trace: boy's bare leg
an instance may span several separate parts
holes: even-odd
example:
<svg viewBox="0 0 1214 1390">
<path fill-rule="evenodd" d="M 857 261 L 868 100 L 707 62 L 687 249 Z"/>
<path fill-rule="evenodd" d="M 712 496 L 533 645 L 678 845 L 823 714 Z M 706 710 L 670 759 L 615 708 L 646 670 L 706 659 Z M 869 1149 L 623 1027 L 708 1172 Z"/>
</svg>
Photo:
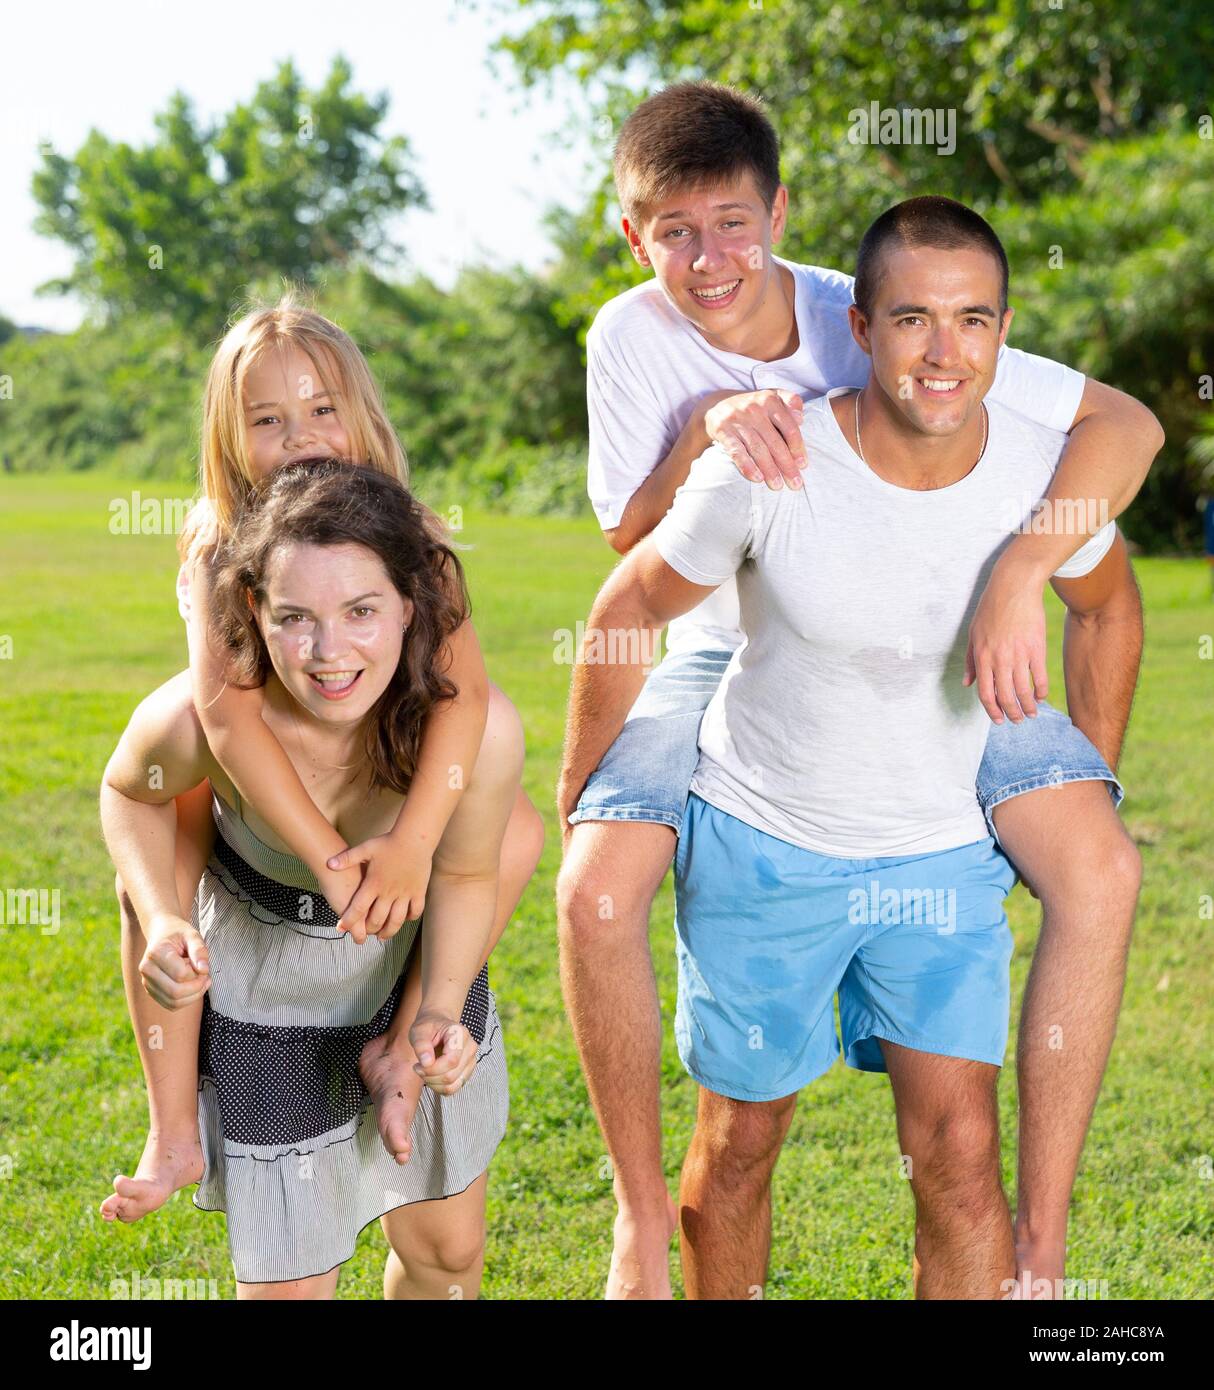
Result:
<svg viewBox="0 0 1214 1390">
<path fill-rule="evenodd" d="M 1053 1289 L 1064 1276 L 1068 1207 L 1078 1164 L 1116 1029 L 1141 874 L 1141 856 L 1122 825 L 1104 783 L 1086 780 L 1026 793 L 1001 804 L 994 813 L 1001 845 L 1042 902 L 1042 926 L 1023 1002 L 1017 1049 L 1020 1119 L 1018 1200 L 1015 1227 L 1017 1270 L 1024 1298 Z"/>
<path fill-rule="evenodd" d="M 735 1100 L 700 1087 L 696 1126 L 682 1170 L 679 1211 L 684 1282 L 688 1299 L 753 1300 L 763 1297 L 771 1244 L 771 1179 L 796 1106 L 796 1094 L 772 1101 L 755 1102 Z"/>
<path fill-rule="evenodd" d="M 614 1191 L 618 1208 L 606 1298 L 670 1299 L 669 1246 L 678 1219 L 662 1168 L 659 1092 L 660 1014 L 648 938 L 651 901 L 673 857 L 676 836 L 670 828 L 648 822 L 581 822 L 572 827 L 557 887 L 562 986 L 588 1089 L 612 1164 Z"/>
<path fill-rule="evenodd" d="M 412 1068 L 417 1059 L 407 1036 L 421 1000 L 420 954 L 414 951 L 399 1004 L 388 1031 L 364 1045 L 358 1069 L 374 1105 L 381 1140 L 399 1164 L 407 1162 L 411 1153 L 410 1133 L 423 1082 Z M 499 865 L 499 881 L 494 923 L 486 953 L 487 961 L 504 931 L 538 863 L 543 846 L 544 826 L 537 810 L 520 787 L 503 840 Z"/>
<path fill-rule="evenodd" d="M 132 1222 L 162 1205 L 178 1188 L 200 1181 L 204 1167 L 198 1130 L 197 1057 L 202 1001 L 178 1010 L 166 1010 L 147 993 L 138 968 L 148 945 L 129 898 L 116 880 L 122 929 L 122 967 L 128 1007 L 146 1082 L 149 1111 L 149 1131 L 135 1176 L 117 1175 L 113 1192 L 99 1207 L 104 1219 Z M 176 874 L 182 916 L 189 921 L 192 901 L 214 841 L 209 781 L 175 799 L 177 815 Z"/>
<path fill-rule="evenodd" d="M 381 1218 L 381 1225 L 391 1247 L 384 1273 L 384 1298 L 392 1300 L 474 1300 L 479 1294 L 484 1261 L 487 1173 L 482 1173 L 465 1191 L 446 1199 L 418 1202 L 395 1209 Z"/>
<path fill-rule="evenodd" d="M 1010 1215 L 1001 1183 L 996 1085 L 998 1066 L 915 1050 L 879 1039 L 894 1092 L 898 1135 L 904 1157 L 909 1159 L 909 1177 L 916 1204 L 915 1291 L 917 1299 L 997 1299 L 1007 1297 L 1013 1285 L 1014 1256 Z"/>
</svg>

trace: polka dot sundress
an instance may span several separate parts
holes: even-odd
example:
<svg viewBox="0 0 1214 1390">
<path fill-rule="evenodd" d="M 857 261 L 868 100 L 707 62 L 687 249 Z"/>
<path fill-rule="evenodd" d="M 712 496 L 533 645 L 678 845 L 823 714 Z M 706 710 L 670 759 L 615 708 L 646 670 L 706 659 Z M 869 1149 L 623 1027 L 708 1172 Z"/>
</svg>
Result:
<svg viewBox="0 0 1214 1390">
<path fill-rule="evenodd" d="M 413 1126 L 411 1160 L 400 1166 L 384 1149 L 357 1065 L 363 1044 L 389 1028 L 420 922 L 409 922 L 387 943 L 370 936 L 361 946 L 336 930 L 336 919 L 305 864 L 266 845 L 222 798 L 213 797 L 217 840 L 194 903 L 194 920 L 207 943 L 213 981 L 205 999 L 199 1050 L 199 1119 L 206 1169 L 193 1201 L 200 1209 L 225 1211 L 236 1279 L 246 1283 L 299 1279 L 331 1270 L 351 1256 L 360 1230 L 383 1214 L 402 1205 L 461 1193 L 485 1170 L 504 1133 L 508 1110 L 508 1082 L 500 1022 L 485 968 L 473 983 L 461 1017 L 478 1045 L 477 1067 L 463 1088 L 450 1097 L 423 1088 Z"/>
</svg>

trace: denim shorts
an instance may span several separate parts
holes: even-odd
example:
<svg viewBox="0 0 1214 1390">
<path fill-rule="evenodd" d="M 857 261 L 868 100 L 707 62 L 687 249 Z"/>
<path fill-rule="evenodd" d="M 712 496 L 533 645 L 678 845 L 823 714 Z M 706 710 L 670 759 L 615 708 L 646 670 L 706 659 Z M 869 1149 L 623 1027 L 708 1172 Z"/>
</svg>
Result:
<svg viewBox="0 0 1214 1390">
<path fill-rule="evenodd" d="M 670 654 L 651 672 L 620 733 L 587 783 L 569 822 L 622 820 L 664 824 L 679 832 L 698 757 L 698 733 L 703 713 L 717 688 L 733 654 L 730 650 L 711 649 Z M 1122 787 L 1097 750 L 1066 715 L 1041 700 L 1037 717 L 991 726 L 976 783 L 976 794 L 991 834 L 997 839 L 992 812 L 1000 803 L 1023 793 L 1075 781 L 1106 781 L 1116 806 L 1124 796 Z"/>
<path fill-rule="evenodd" d="M 668 654 L 649 675 L 620 732 L 585 787 L 570 821 L 637 821 L 667 825 L 679 832 L 691 783 L 699 759 L 698 734 L 703 713 L 716 691 L 733 654 L 729 649 Z"/>
<path fill-rule="evenodd" d="M 1012 946 L 1003 900 L 1016 880 L 1013 868 L 990 836 L 956 848 L 920 855 L 866 859 L 825 857 L 754 828 L 691 794 L 675 859 L 678 990 L 675 1031 L 680 1057 L 692 1077 L 711 1091 L 742 1101 L 767 1101 L 790 1095 L 828 1070 L 840 1053 L 832 1006 L 837 992 L 845 1062 L 865 1072 L 887 1070 L 879 1039 L 937 1055 L 1002 1066 L 1007 1040 Z"/>
</svg>

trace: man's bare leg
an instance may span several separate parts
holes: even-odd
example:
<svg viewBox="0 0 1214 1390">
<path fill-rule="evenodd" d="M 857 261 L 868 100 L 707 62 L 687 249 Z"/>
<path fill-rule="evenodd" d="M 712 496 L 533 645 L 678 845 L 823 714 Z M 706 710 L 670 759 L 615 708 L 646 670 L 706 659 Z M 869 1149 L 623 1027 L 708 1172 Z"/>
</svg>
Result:
<svg viewBox="0 0 1214 1390">
<path fill-rule="evenodd" d="M 679 1210 L 684 1281 L 687 1296 L 694 1299 L 753 1300 L 763 1296 L 771 1245 L 771 1179 L 796 1106 L 796 1094 L 769 1102 L 739 1101 L 700 1087 L 695 1131 L 682 1169 Z"/>
<path fill-rule="evenodd" d="M 1025 1297 L 1053 1291 L 1064 1274 L 1068 1208 L 1078 1164 L 1116 1029 L 1141 874 L 1141 856 L 1122 825 L 1104 782 L 1084 781 L 1038 790 L 1001 803 L 994 815 L 1002 847 L 1042 901 L 1042 926 L 1023 1002 L 1017 1049 L 1020 1119 L 1018 1198 L 1015 1229 L 1018 1273 Z"/>
<path fill-rule="evenodd" d="M 670 1299 L 669 1248 L 677 1217 L 663 1174 L 659 1098 L 661 1021 L 648 938 L 649 908 L 674 854 L 675 834 L 668 826 L 640 822 L 583 822 L 573 825 L 557 887 L 562 986 L 591 1100 L 611 1159 L 617 1206 L 613 1255 L 606 1291 L 606 1298 Z"/>
<path fill-rule="evenodd" d="M 916 1204 L 915 1289 L 917 1299 L 996 1299 L 1008 1296 L 1013 1285 L 1015 1264 L 1010 1215 L 1000 1178 L 998 1115 L 995 1089 L 999 1068 L 984 1063 L 918 1051 L 881 1039 L 880 1044 L 894 1091 L 898 1134 Z"/>
</svg>

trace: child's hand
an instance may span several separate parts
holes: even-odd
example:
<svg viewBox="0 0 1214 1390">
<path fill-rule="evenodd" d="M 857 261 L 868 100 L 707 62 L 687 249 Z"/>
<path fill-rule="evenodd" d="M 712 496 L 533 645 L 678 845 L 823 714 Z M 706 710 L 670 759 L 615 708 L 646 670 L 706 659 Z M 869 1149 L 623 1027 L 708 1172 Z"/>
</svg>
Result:
<svg viewBox="0 0 1214 1390">
<path fill-rule="evenodd" d="M 753 482 L 764 482 L 771 489 L 802 487 L 801 470 L 807 465 L 801 429 L 803 404 L 800 396 L 787 390 L 763 389 L 730 396 L 711 405 L 705 413 L 704 428 L 710 440 L 720 446 L 743 475 Z"/>
<path fill-rule="evenodd" d="M 362 881 L 361 869 L 356 865 L 336 872 L 326 868 L 316 875 L 321 892 L 330 906 L 340 919 L 350 904 Z M 364 931 L 359 939 L 366 939 Z"/>
<path fill-rule="evenodd" d="M 153 921 L 147 934 L 147 946 L 139 968 L 146 990 L 157 1003 L 169 1010 L 181 1009 L 201 999 L 210 983 L 209 962 L 204 938 L 192 924 L 181 918 L 167 916 Z"/>
<path fill-rule="evenodd" d="M 466 1028 L 441 1011 L 423 1007 L 418 1012 L 409 1031 L 409 1039 L 418 1059 L 414 1069 L 426 1085 L 440 1094 L 455 1094 L 471 1076 L 476 1064 L 477 1046 Z"/>
<path fill-rule="evenodd" d="M 382 835 L 349 848 L 328 861 L 329 870 L 346 870 L 363 865 L 362 882 L 342 914 L 338 929 L 350 932 L 358 942 L 368 934 L 376 934 L 382 940 L 390 939 L 406 921 L 422 916 L 432 864 L 429 854 L 406 854 L 390 835 Z"/>
</svg>

